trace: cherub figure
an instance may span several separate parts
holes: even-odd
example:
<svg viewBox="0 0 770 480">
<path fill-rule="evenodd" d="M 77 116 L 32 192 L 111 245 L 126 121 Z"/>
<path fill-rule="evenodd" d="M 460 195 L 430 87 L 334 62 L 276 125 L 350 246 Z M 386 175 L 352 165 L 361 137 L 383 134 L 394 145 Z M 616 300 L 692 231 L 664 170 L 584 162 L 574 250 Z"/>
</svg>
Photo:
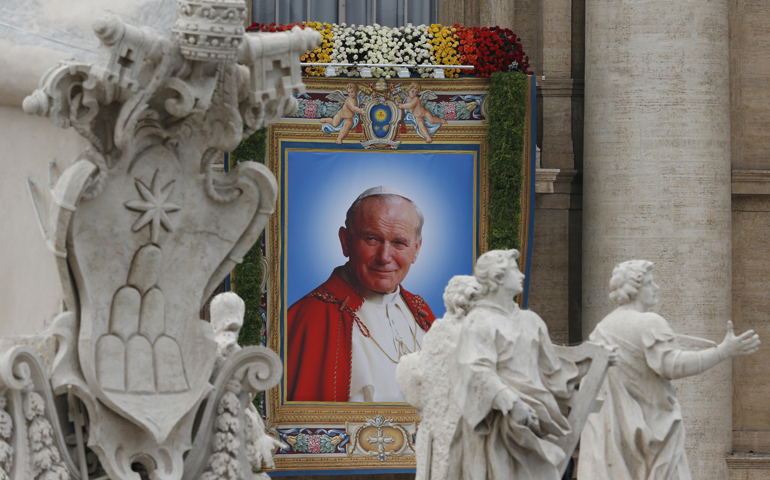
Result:
<svg viewBox="0 0 770 480">
<path fill-rule="evenodd" d="M 418 459 L 415 480 L 446 479 L 449 454 L 449 445 L 454 431 L 460 418 L 459 408 L 453 399 L 452 384 L 446 380 L 455 374 L 454 356 L 464 319 L 473 306 L 477 297 L 481 290 L 481 286 L 473 276 L 458 275 L 450 279 L 443 296 L 446 312 L 444 317 L 435 321 L 431 328 L 425 335 L 421 351 L 401 357 L 396 373 L 399 389 L 408 403 L 417 408 L 421 419 L 415 453 Z"/>
<path fill-rule="evenodd" d="M 406 87 L 406 92 L 407 96 L 403 99 L 403 103 L 397 104 L 398 108 L 402 109 L 409 112 L 405 117 L 404 122 L 414 124 L 415 128 L 419 135 L 425 139 L 427 144 L 432 142 L 432 136 L 440 126 L 447 123 L 447 121 L 436 116 L 431 113 L 424 107 L 423 102 L 429 100 L 434 100 L 438 98 L 433 91 L 429 90 L 421 92 L 421 88 L 418 84 L 413 82 Z M 426 119 L 428 123 L 426 126 Z"/>
<path fill-rule="evenodd" d="M 218 363 L 223 363 L 226 357 L 241 350 L 241 346 L 237 343 L 239 332 L 242 326 L 245 312 L 245 305 L 242 299 L 236 294 L 232 292 L 225 292 L 214 297 L 210 305 L 211 321 L 218 346 Z M 278 448 L 288 448 L 284 444 L 270 436 L 266 433 L 264 423 L 259 413 L 253 403 L 249 403 L 248 409 L 244 412 L 245 430 L 244 434 L 246 454 L 254 471 L 260 471 L 264 462 L 266 468 L 274 468 L 274 462 L 272 456 L 273 451 Z M 269 479 L 268 474 L 261 473 L 255 477 L 259 479 Z"/>
<path fill-rule="evenodd" d="M 341 145 L 351 129 L 357 122 L 356 114 L 364 114 L 363 109 L 358 106 L 358 87 L 352 83 L 348 83 L 345 88 L 347 96 L 338 90 L 333 92 L 326 97 L 329 100 L 343 104 L 339 111 L 331 118 L 321 118 L 320 123 L 325 124 L 322 128 L 325 134 L 331 133 L 335 131 L 339 131 L 335 144 Z"/>
</svg>

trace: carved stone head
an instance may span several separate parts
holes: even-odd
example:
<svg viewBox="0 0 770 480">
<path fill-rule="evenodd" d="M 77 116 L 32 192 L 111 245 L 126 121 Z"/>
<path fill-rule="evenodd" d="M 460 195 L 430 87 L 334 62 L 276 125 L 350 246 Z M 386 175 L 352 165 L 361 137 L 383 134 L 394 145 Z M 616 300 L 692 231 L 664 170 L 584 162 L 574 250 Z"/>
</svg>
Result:
<svg viewBox="0 0 770 480">
<path fill-rule="evenodd" d="M 225 292 L 216 296 L 212 301 L 210 307 L 212 325 L 215 335 L 215 339 L 218 345 L 218 353 L 223 356 L 226 356 L 240 348 L 237 343 L 239 332 L 243 324 L 243 320 L 245 312 L 245 305 L 243 300 L 236 294 L 232 292 Z"/>
<path fill-rule="evenodd" d="M 451 278 L 446 287 L 443 296 L 444 303 L 448 314 L 454 317 L 459 318 L 464 317 L 473 307 L 473 303 L 481 292 L 482 288 L 474 276 L 458 275 Z"/>
<path fill-rule="evenodd" d="M 507 274 L 511 267 L 518 269 L 516 261 L 520 255 L 518 250 L 512 249 L 508 250 L 492 250 L 480 256 L 477 260 L 476 266 L 474 270 L 474 275 L 481 286 L 481 295 L 483 296 L 495 291 L 503 285 Z"/>
<path fill-rule="evenodd" d="M 610 283 L 610 298 L 619 305 L 623 305 L 634 301 L 639 290 L 645 282 L 645 275 L 649 274 L 649 281 L 651 281 L 651 271 L 653 267 L 653 263 L 645 260 L 631 260 L 620 263 L 614 267 Z"/>
</svg>

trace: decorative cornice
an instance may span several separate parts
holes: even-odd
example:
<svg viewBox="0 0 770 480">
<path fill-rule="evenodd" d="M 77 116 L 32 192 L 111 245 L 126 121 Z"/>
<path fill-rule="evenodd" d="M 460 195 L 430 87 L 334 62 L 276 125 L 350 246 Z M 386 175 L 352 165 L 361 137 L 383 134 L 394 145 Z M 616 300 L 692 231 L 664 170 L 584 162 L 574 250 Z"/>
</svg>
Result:
<svg viewBox="0 0 770 480">
<path fill-rule="evenodd" d="M 749 454 L 736 453 L 725 456 L 730 471 L 739 470 L 744 470 L 748 469 L 753 470 L 770 470 L 770 454 L 761 455 L 759 454 Z"/>
<path fill-rule="evenodd" d="M 547 77 L 540 81 L 537 86 L 538 91 L 538 95 L 542 96 L 557 97 L 564 97 L 583 96 L 584 92 L 584 79 L 557 78 L 553 77 Z"/>
<path fill-rule="evenodd" d="M 770 170 L 738 170 L 734 169 L 732 172 L 732 195 L 770 195 Z"/>
<path fill-rule="evenodd" d="M 554 193 L 553 184 L 559 174 L 560 169 L 547 169 L 539 168 L 536 169 L 535 182 L 535 189 L 536 193 Z"/>
<path fill-rule="evenodd" d="M 545 194 L 554 193 L 554 183 L 571 183 L 581 172 L 574 169 L 548 169 L 538 168 L 536 171 L 536 179 L 535 183 L 536 193 L 540 193 Z"/>
</svg>

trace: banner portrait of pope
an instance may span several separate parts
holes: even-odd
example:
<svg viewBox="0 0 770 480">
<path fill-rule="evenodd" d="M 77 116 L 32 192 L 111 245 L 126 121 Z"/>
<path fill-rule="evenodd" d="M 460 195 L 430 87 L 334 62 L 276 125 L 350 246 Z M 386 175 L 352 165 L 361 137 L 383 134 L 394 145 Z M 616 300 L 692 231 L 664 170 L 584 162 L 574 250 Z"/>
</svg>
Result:
<svg viewBox="0 0 770 480">
<path fill-rule="evenodd" d="M 473 269 L 474 208 L 473 155 L 389 154 L 302 152 L 295 159 L 288 155 L 288 240 L 285 244 L 287 287 L 285 318 L 284 388 L 285 400 L 291 402 L 353 402 L 404 403 L 397 385 L 395 373 L 400 356 L 421 350 L 423 336 L 436 318 L 432 306 L 443 315 L 442 288 L 452 275 Z M 325 184 L 316 174 L 337 182 L 337 189 L 318 192 L 316 196 L 338 204 L 332 208 L 307 200 L 309 190 Z M 398 171 L 381 160 L 411 161 Z M 343 207 L 337 196 L 350 198 Z M 347 167 L 341 180 L 339 165 Z M 440 243 L 441 238 L 452 240 L 446 246 Z M 351 178 L 359 188 L 346 184 Z M 424 214 L 422 203 L 427 206 L 428 215 Z M 304 191 L 303 197 L 293 192 Z"/>
</svg>

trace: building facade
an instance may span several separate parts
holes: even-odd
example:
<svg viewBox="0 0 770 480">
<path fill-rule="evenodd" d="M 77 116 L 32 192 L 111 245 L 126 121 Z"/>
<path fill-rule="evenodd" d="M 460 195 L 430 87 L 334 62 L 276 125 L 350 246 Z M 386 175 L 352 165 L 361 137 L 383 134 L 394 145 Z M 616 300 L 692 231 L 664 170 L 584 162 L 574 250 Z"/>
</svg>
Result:
<svg viewBox="0 0 770 480">
<path fill-rule="evenodd" d="M 572 344 L 585 340 L 599 320 L 611 310 L 607 285 L 615 263 L 640 257 L 655 262 L 654 274 L 661 287 L 659 311 L 677 332 L 720 341 L 730 319 L 738 331 L 753 329 L 770 340 L 768 280 L 770 268 L 770 4 L 762 0 L 716 0 L 702 3 L 682 0 L 619 1 L 615 0 L 439 0 L 431 5 L 439 23 L 507 27 L 518 33 L 530 58 L 531 70 L 543 77 L 538 84 L 538 146 L 541 150 L 529 305 L 546 320 L 555 344 Z M 96 54 L 96 41 L 90 38 L 90 22 L 105 9 L 150 25 L 173 24 L 175 2 L 49 2 L 30 7 L 21 1 L 11 0 L 0 13 L 0 66 L 0 93 L 0 142 L 4 153 L 0 195 L 4 223 L 12 231 L 3 238 L 1 298 L 5 308 L 3 335 L 32 334 L 45 328 L 58 310 L 61 293 L 53 262 L 39 231 L 29 194 L 44 188 L 86 144 L 75 131 L 56 128 L 47 119 L 22 113 L 22 99 L 36 88 L 38 79 L 55 61 L 73 54 L 82 59 Z M 726 362 L 706 374 L 677 382 L 688 434 L 687 448 L 694 479 L 712 480 L 765 478 L 770 470 L 770 458 L 748 452 L 770 452 L 770 366 L 770 351 L 764 346 L 758 354 Z"/>
</svg>

